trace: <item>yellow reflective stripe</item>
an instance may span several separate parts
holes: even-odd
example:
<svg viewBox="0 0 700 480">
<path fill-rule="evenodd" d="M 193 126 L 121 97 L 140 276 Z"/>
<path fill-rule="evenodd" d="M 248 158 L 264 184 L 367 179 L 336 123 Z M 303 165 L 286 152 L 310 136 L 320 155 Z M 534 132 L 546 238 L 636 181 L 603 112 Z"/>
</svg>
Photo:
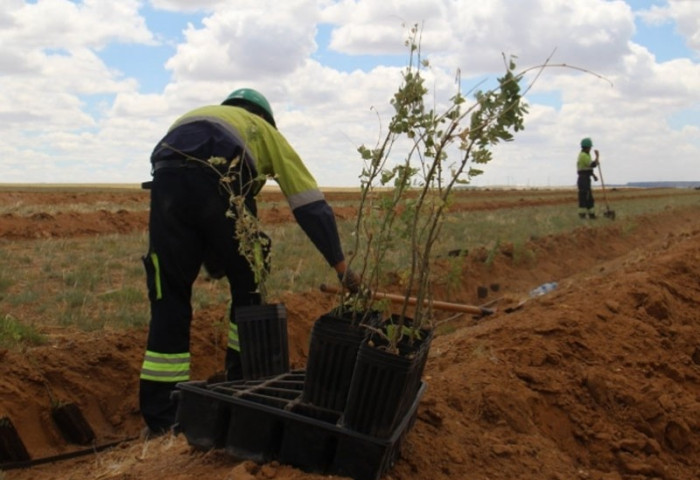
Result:
<svg viewBox="0 0 700 480">
<path fill-rule="evenodd" d="M 156 292 L 156 299 L 162 299 L 162 288 L 160 271 L 159 260 L 157 255 L 154 251 L 151 255 L 151 260 L 153 264 L 155 272 L 154 271 L 154 276 Z"/>
<path fill-rule="evenodd" d="M 147 351 L 143 363 L 140 378 L 146 380 L 165 382 L 179 382 L 189 380 L 190 370 L 190 353 L 184 353 L 166 354 L 149 351 Z"/>
<path fill-rule="evenodd" d="M 240 346 L 238 332 L 238 328 L 236 324 L 229 322 L 228 343 L 228 348 L 236 351 L 240 351 Z"/>
</svg>

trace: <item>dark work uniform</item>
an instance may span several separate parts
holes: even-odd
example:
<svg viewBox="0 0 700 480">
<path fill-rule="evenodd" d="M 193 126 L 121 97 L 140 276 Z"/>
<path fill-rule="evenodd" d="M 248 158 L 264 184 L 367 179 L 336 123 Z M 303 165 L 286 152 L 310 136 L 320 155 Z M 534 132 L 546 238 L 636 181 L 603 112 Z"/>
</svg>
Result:
<svg viewBox="0 0 700 480">
<path fill-rule="evenodd" d="M 240 367 L 238 336 L 233 307 L 261 303 L 254 275 L 246 259 L 239 252 L 235 232 L 235 219 L 226 213 L 230 210 L 228 194 L 220 185 L 221 173 L 226 171 L 227 165 L 215 168 L 207 161 L 213 157 L 224 164 L 238 157 L 237 170 L 244 183 L 254 187 L 245 191 L 248 211 L 256 215 L 255 194 L 259 192 L 267 178 L 274 177 L 288 201 L 296 220 L 331 266 L 344 260 L 333 212 L 298 155 L 279 132 L 263 119 L 239 107 L 215 105 L 197 109 L 179 118 L 154 149 L 151 159 L 153 168 L 149 228 L 149 249 L 144 258 L 151 316 L 146 352 L 140 376 L 140 408 L 147 425 L 154 432 L 161 432 L 174 425 L 176 405 L 169 397 L 176 384 L 190 379 L 190 335 L 192 287 L 203 263 L 214 265 L 224 273 L 229 282 L 232 304 L 225 369 L 230 372 Z"/>
</svg>

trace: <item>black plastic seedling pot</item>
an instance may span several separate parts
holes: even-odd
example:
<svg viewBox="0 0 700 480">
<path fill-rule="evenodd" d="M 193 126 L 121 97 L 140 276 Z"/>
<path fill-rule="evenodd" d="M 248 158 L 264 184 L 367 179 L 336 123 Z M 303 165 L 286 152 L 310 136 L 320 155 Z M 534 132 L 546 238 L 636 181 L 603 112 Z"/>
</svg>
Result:
<svg viewBox="0 0 700 480">
<path fill-rule="evenodd" d="M 175 390 L 174 394 L 177 398 L 178 408 L 176 415 L 176 431 L 186 430 L 188 443 L 195 448 L 202 450 L 208 450 L 220 448 L 224 449 L 230 416 L 230 405 L 214 397 L 206 395 L 184 395 L 182 391 Z M 187 382 L 188 389 L 195 391 L 207 391 L 207 382 Z"/>
<path fill-rule="evenodd" d="M 243 379 L 252 380 L 270 377 L 289 372 L 289 358 L 286 310 L 284 304 L 265 304 L 261 305 L 241 306 L 235 307 L 235 317 L 238 328 Z"/>
<path fill-rule="evenodd" d="M 315 322 L 310 335 L 309 350 L 303 394 L 303 401 L 314 405 L 318 407 L 341 411 L 344 409 L 355 365 L 358 350 L 360 345 L 365 338 L 368 330 L 352 322 L 348 319 L 332 314 L 327 314 L 322 316 Z"/>
<path fill-rule="evenodd" d="M 421 378 L 427 359 L 433 332 L 424 330 L 421 339 L 398 344 L 399 352 L 394 354 L 381 347 L 386 342 L 380 335 L 371 335 L 371 342 L 367 341 L 360 346 L 343 416 L 344 426 L 354 431 L 380 438 L 392 437 L 394 431 L 412 405 L 415 397 L 421 385 Z"/>
<path fill-rule="evenodd" d="M 399 456 L 401 443 L 414 423 L 419 402 L 426 387 L 423 383 L 415 394 L 411 405 L 392 433 L 385 439 L 359 433 L 339 425 L 342 412 L 316 407 L 301 401 L 306 371 L 295 371 L 264 380 L 227 382 L 216 384 L 207 384 L 203 382 L 187 382 L 178 384 L 179 405 L 177 430 L 185 435 L 190 445 L 206 450 L 220 446 L 236 457 L 262 462 L 275 460 L 310 472 L 351 477 L 356 480 L 377 480 L 391 468 Z M 210 438 L 204 438 L 203 418 L 209 424 Z M 214 410 L 221 417 L 216 421 L 212 420 Z M 223 425 L 224 431 L 213 428 L 214 424 Z"/>
</svg>

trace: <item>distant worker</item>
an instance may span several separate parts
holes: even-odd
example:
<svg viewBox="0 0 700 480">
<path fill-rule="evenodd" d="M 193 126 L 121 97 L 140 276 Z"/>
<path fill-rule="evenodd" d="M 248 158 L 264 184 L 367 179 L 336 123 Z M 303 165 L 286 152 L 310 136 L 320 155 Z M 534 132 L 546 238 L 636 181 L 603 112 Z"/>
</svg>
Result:
<svg viewBox="0 0 700 480">
<path fill-rule="evenodd" d="M 581 140 L 581 151 L 578 156 L 577 163 L 577 169 L 578 177 L 577 181 L 578 195 L 578 211 L 580 219 L 584 219 L 587 217 L 594 220 L 596 217 L 594 209 L 594 199 L 591 186 L 591 176 L 594 180 L 598 180 L 594 173 L 594 169 L 598 166 L 599 160 L 599 150 L 594 150 L 595 156 L 595 160 L 591 159 L 590 151 L 593 145 L 591 138 L 586 137 Z"/>
<path fill-rule="evenodd" d="M 191 301 L 193 286 L 203 264 L 216 278 L 227 277 L 231 296 L 229 335 L 225 361 L 226 378 L 233 381 L 242 378 L 240 348 L 234 307 L 259 304 L 261 300 L 253 270 L 238 249 L 235 215 L 230 214 L 229 195 L 221 183 L 233 168 L 238 178 L 231 184 L 235 194 L 243 195 L 249 212 L 255 216 L 257 210 L 255 198 L 267 178 L 275 178 L 287 200 L 296 220 L 348 290 L 357 291 L 361 281 L 346 265 L 333 212 L 300 157 L 277 129 L 271 108 L 265 97 L 255 90 L 243 88 L 234 91 L 219 105 L 204 106 L 188 112 L 176 120 L 156 146 L 151 155 L 153 178 L 151 189 L 148 254 L 143 257 L 145 268 L 151 315 L 145 355 L 140 375 L 140 410 L 149 430 L 143 434 L 152 435 L 166 432 L 174 425 L 177 405 L 171 395 L 177 383 L 190 380 L 190 328 L 192 317 Z"/>
</svg>

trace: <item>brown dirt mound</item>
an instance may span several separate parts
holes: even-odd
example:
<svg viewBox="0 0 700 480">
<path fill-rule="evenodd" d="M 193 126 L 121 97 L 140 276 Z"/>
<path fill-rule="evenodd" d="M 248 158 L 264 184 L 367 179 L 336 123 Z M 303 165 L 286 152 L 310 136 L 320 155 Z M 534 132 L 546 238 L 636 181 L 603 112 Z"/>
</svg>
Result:
<svg viewBox="0 0 700 480">
<path fill-rule="evenodd" d="M 700 332 L 697 307 L 700 301 L 700 230 L 674 235 L 648 248 L 602 264 L 544 297 L 532 300 L 525 308 L 510 315 L 498 316 L 438 339 L 433 346 L 427 381 L 432 389 L 423 404 L 415 434 L 395 472 L 396 478 L 409 478 L 417 472 L 432 471 L 430 478 L 514 478 L 591 479 L 644 478 L 685 479 L 700 478 Z"/>
<path fill-rule="evenodd" d="M 528 247 L 533 253 L 531 262 L 516 262 L 508 245 L 503 245 L 491 266 L 486 266 L 478 251 L 462 259 L 462 288 L 457 291 L 441 285 L 444 300 L 474 304 L 495 299 L 496 314 L 484 318 L 446 318 L 434 340 L 425 374 L 428 389 L 418 411 L 418 418 L 402 449 L 402 458 L 384 478 L 395 480 L 423 479 L 526 480 L 638 480 L 645 479 L 690 480 L 700 478 L 700 327 L 697 310 L 700 300 L 700 216 L 695 208 L 640 218 L 632 236 L 615 224 L 601 229 L 580 228 L 569 235 L 534 239 Z M 141 425 L 137 409 L 137 382 L 146 331 L 55 332 L 50 345 L 0 353 L 0 416 L 9 415 L 34 459 L 79 449 L 66 443 L 49 418 L 51 399 L 78 403 L 102 444 L 138 435 Z M 76 459 L 4 472 L 5 480 L 62 480 L 88 478 L 131 480 L 161 478 L 316 480 L 329 478 L 273 463 L 261 466 L 236 460 L 220 452 L 193 452 L 182 435 L 146 441 L 131 438 L 114 448 Z M 193 326 L 193 378 L 205 378 L 219 368 L 223 358 L 225 305 L 196 314 Z M 309 329 L 315 319 L 333 305 L 333 299 L 318 292 L 282 296 L 288 311 L 291 359 L 295 368 L 305 365 Z M 560 282 L 555 292 L 527 301 L 521 309 L 507 315 L 503 308 L 512 298 L 525 299 L 530 288 L 551 279 Z M 477 297 L 477 287 L 499 285 L 486 299 Z"/>
</svg>

